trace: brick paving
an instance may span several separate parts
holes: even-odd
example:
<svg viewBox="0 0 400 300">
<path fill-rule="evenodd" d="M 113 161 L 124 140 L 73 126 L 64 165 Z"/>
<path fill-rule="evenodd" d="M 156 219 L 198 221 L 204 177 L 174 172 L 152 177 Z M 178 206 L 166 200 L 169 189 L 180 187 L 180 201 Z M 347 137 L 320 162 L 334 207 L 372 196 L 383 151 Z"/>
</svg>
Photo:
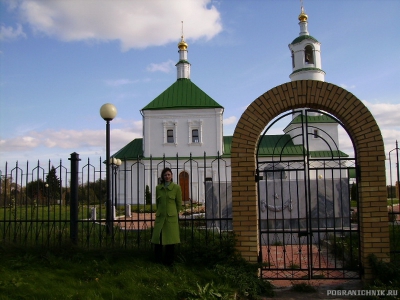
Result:
<svg viewBox="0 0 400 300">
<path fill-rule="evenodd" d="M 325 247 L 319 248 L 315 245 L 311 245 L 312 273 L 312 277 L 322 279 L 316 279 L 308 280 L 309 268 L 308 270 L 309 258 L 309 247 L 306 245 L 287 245 L 283 246 L 269 246 L 269 252 L 267 246 L 262 246 L 263 262 L 267 264 L 266 269 L 262 271 L 262 278 L 278 278 L 270 281 L 276 286 L 285 287 L 297 282 L 301 282 L 305 280 L 309 283 L 316 284 L 338 284 L 346 282 L 351 278 L 358 278 L 357 273 L 342 269 L 342 264 L 338 259 L 334 259 L 327 251 Z"/>
<path fill-rule="evenodd" d="M 131 217 L 125 217 L 125 216 L 114 221 L 114 225 L 117 226 L 122 229 L 127 230 L 145 230 L 150 228 L 154 226 L 155 214 L 156 213 L 133 213 L 132 212 Z"/>
</svg>

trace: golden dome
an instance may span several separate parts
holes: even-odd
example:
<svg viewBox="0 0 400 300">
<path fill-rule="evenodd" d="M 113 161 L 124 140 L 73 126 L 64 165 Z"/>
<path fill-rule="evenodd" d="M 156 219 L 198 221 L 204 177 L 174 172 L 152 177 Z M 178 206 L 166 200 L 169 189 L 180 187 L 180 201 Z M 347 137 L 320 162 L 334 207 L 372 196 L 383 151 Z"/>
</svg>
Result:
<svg viewBox="0 0 400 300">
<path fill-rule="evenodd" d="M 188 46 L 188 45 L 184 40 L 182 35 L 181 41 L 178 43 L 178 46 L 179 50 L 187 50 Z"/>
<path fill-rule="evenodd" d="M 301 7 L 301 12 L 299 16 L 298 17 L 299 21 L 302 22 L 306 22 L 308 18 L 308 17 L 307 13 L 306 15 L 304 9 L 305 8 Z"/>
</svg>

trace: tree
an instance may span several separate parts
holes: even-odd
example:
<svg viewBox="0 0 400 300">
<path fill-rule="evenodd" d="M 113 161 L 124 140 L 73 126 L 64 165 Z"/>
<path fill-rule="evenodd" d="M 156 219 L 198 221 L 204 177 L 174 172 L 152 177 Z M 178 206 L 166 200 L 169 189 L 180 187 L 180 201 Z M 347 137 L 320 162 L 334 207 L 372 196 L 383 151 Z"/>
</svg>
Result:
<svg viewBox="0 0 400 300">
<path fill-rule="evenodd" d="M 45 199 L 45 191 L 44 193 L 45 187 L 45 183 L 40 179 L 37 180 L 29 182 L 26 186 L 26 194 L 28 198 L 32 201 L 36 201 L 37 204 L 42 203 L 43 203 L 43 199 Z"/>
<path fill-rule="evenodd" d="M 45 184 L 46 190 L 46 196 L 51 202 L 61 200 L 60 198 L 61 192 L 61 182 L 57 176 L 56 174 L 56 170 L 53 165 L 47 176 L 46 177 L 46 186 Z"/>
<path fill-rule="evenodd" d="M 106 201 L 106 180 L 104 179 L 99 178 L 94 182 L 89 183 L 89 185 L 93 190 L 96 196 L 98 201 Z"/>
<path fill-rule="evenodd" d="M 396 198 L 396 186 L 388 185 L 387 188 L 387 197 L 390 198 Z"/>
<path fill-rule="evenodd" d="M 357 184 L 355 183 L 353 183 L 351 187 L 351 200 L 358 200 L 357 194 L 358 196 L 357 188 Z"/>
<path fill-rule="evenodd" d="M 20 185 L 14 182 L 12 177 L 2 176 L 1 175 L 0 186 L 0 202 L 1 206 L 6 206 L 10 204 L 10 199 L 14 199 L 15 202 L 17 197 L 21 195 L 22 189 Z"/>
</svg>

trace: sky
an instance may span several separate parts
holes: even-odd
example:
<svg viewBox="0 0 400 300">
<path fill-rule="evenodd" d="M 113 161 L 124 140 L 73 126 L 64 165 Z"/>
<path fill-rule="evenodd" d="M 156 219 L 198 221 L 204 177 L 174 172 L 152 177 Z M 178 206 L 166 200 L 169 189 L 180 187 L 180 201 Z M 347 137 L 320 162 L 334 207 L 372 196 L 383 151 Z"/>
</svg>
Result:
<svg viewBox="0 0 400 300">
<path fill-rule="evenodd" d="M 299 34 L 298 17 L 302 3 L 298 0 L 140 0 L 133 1 L 118 0 L 0 0 L 0 169 L 4 169 L 5 163 L 26 162 L 67 162 L 72 152 L 78 152 L 82 160 L 105 158 L 105 122 L 98 112 L 104 103 L 113 103 L 119 112 L 111 124 L 111 153 L 115 152 L 134 139 L 142 136 L 142 117 L 139 111 L 176 81 L 177 45 L 183 32 L 185 40 L 188 44 L 188 60 L 191 64 L 191 81 L 224 107 L 224 135 L 232 135 L 236 125 L 246 107 L 261 95 L 276 86 L 290 81 L 289 75 L 292 71 L 290 50 L 288 46 Z M 308 18 L 308 32 L 321 43 L 322 69 L 326 72 L 325 81 L 338 85 L 352 93 L 364 103 L 376 119 L 384 139 L 386 153 L 395 147 L 396 140 L 400 140 L 400 43 L 399 22 L 400 0 L 302 0 Z"/>
</svg>

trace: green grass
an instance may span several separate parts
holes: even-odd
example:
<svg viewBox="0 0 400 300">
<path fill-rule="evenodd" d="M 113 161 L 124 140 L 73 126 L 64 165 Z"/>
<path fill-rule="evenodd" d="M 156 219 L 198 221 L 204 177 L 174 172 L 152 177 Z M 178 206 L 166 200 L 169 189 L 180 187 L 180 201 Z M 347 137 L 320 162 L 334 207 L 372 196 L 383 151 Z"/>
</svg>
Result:
<svg viewBox="0 0 400 300">
<path fill-rule="evenodd" d="M 294 284 L 291 288 L 292 291 L 302 293 L 312 293 L 317 292 L 317 289 L 315 287 L 308 283 L 297 283 L 299 284 Z"/>
<path fill-rule="evenodd" d="M 396 261 L 400 262 L 400 226 L 398 225 L 390 225 L 389 228 L 390 241 L 391 251 L 393 254 L 392 260 L 398 260 Z"/>
<path fill-rule="evenodd" d="M 392 205 L 399 204 L 399 199 L 395 198 L 388 198 L 387 201 L 387 205 Z M 350 202 L 350 206 L 353 207 L 357 207 L 357 201 L 355 200 L 351 200 Z"/>
<path fill-rule="evenodd" d="M 400 260 L 392 260 L 389 262 L 385 262 L 379 259 L 373 254 L 368 257 L 375 279 L 371 282 L 370 282 L 366 289 L 379 290 L 400 290 L 400 271 L 399 273 L 400 265 Z M 364 299 L 382 299 L 381 297 L 372 296 L 371 297 L 367 297 Z M 398 297 L 391 297 L 388 296 L 383 299 L 399 299 Z"/>
<path fill-rule="evenodd" d="M 399 204 L 399 199 L 395 198 L 388 198 L 387 202 L 389 206 L 390 205 L 394 204 L 392 205 Z"/>
<path fill-rule="evenodd" d="M 329 250 L 330 252 L 335 255 L 335 259 L 342 262 L 346 268 L 356 270 L 359 268 L 359 244 L 358 233 L 353 232 L 349 235 L 343 236 L 338 236 L 332 235 L 328 238 L 330 243 Z"/>
<path fill-rule="evenodd" d="M 205 250 L 206 246 L 195 247 L 198 252 L 189 251 L 190 247 L 184 244 L 178 247 L 176 263 L 172 268 L 153 262 L 153 250 L 142 251 L 122 248 L 114 249 L 99 249 L 87 250 L 69 245 L 49 250 L 34 247 L 26 248 L 0 244 L 0 300 L 17 299 L 78 299 L 82 300 L 87 299 L 93 300 L 102 299 L 158 299 L 256 299 L 258 295 L 273 296 L 272 287 L 268 282 L 260 280 L 257 275 L 257 265 L 252 265 L 241 259 L 233 249 L 232 240 L 228 240 L 225 244 L 217 243 L 210 245 L 208 253 L 200 250 Z"/>
</svg>

